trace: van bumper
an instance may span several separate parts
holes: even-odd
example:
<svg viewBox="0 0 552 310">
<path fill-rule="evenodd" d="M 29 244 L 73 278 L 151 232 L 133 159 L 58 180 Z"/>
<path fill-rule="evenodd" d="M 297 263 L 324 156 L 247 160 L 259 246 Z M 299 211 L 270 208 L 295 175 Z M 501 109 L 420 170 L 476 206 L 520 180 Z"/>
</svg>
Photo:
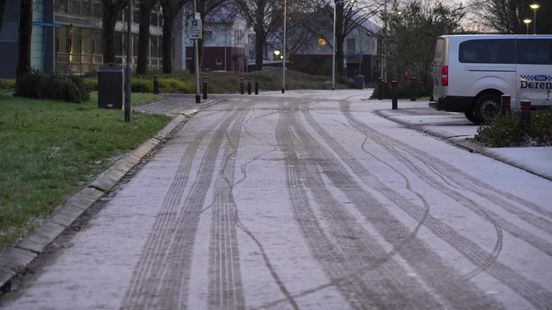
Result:
<svg viewBox="0 0 552 310">
<path fill-rule="evenodd" d="M 435 101 L 431 101 L 429 105 L 434 108 L 438 110 L 448 111 L 453 112 L 463 112 L 471 110 L 473 107 L 474 97 L 460 96 L 444 96 Z"/>
</svg>

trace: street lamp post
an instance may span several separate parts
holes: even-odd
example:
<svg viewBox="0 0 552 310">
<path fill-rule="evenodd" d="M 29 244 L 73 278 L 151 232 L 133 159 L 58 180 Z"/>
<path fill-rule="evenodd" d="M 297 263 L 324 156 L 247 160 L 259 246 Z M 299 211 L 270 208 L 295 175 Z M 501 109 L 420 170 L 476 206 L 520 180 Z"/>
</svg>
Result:
<svg viewBox="0 0 552 310">
<path fill-rule="evenodd" d="M 336 6 L 337 4 L 335 0 L 334 2 L 333 15 L 333 44 L 332 42 L 333 47 L 332 58 L 332 90 L 335 90 L 335 65 L 336 45 Z"/>
<path fill-rule="evenodd" d="M 541 6 L 537 3 L 534 3 L 530 5 L 530 7 L 533 11 L 534 30 L 534 34 L 536 34 L 536 27 L 537 23 L 536 16 L 536 12 L 540 7 Z"/>
<path fill-rule="evenodd" d="M 133 0 L 128 1 L 127 22 L 127 27 L 126 40 L 127 44 L 126 49 L 126 56 L 125 79 L 125 89 L 124 112 L 124 122 L 130 122 L 131 118 L 131 76 L 132 72 L 131 68 L 132 56 L 132 44 L 131 27 L 133 15 Z"/>
<path fill-rule="evenodd" d="M 383 15 L 384 27 L 384 31 L 381 49 L 381 64 L 380 79 L 383 81 L 387 81 L 387 57 L 386 59 L 387 48 L 386 44 L 387 38 L 387 22 L 388 24 L 387 17 L 387 0 L 385 0 L 384 3 L 384 11 Z"/>
<path fill-rule="evenodd" d="M 530 19 L 524 19 L 523 22 L 524 23 L 526 24 L 526 34 L 528 34 L 529 28 L 529 24 L 533 21 Z"/>
<path fill-rule="evenodd" d="M 284 0 L 284 17 L 283 38 L 283 45 L 282 56 L 283 54 L 282 63 L 282 93 L 285 93 L 285 72 L 286 68 L 285 64 L 286 60 L 286 42 L 287 12 L 287 0 Z"/>
<path fill-rule="evenodd" d="M 194 48 L 194 52 L 195 84 L 195 101 L 198 105 L 201 101 L 200 91 L 199 70 L 200 70 L 199 65 L 199 57 L 198 40 L 197 38 L 193 40 Z M 194 17 L 196 20 L 200 18 L 199 17 L 197 11 L 197 1 L 195 0 L 193 1 Z"/>
</svg>

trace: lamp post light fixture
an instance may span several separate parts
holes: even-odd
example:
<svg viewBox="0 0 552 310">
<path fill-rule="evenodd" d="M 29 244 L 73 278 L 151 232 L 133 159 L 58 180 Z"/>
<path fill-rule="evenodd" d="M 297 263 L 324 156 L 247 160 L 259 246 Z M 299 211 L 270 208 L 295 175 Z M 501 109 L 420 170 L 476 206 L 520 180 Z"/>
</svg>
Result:
<svg viewBox="0 0 552 310">
<path fill-rule="evenodd" d="M 536 34 L 536 26 L 537 22 L 536 17 L 536 11 L 540 8 L 540 4 L 536 3 L 532 3 L 534 4 L 530 4 L 530 7 L 533 11 L 534 30 L 534 34 Z"/>
<path fill-rule="evenodd" d="M 531 19 L 525 18 L 527 19 L 523 19 L 523 23 L 526 24 L 526 34 L 528 34 L 529 29 L 529 25 L 532 21 Z"/>
<path fill-rule="evenodd" d="M 280 59 L 280 57 L 279 57 L 281 53 L 279 50 L 274 50 L 273 53 L 275 55 L 275 59 Z"/>
</svg>

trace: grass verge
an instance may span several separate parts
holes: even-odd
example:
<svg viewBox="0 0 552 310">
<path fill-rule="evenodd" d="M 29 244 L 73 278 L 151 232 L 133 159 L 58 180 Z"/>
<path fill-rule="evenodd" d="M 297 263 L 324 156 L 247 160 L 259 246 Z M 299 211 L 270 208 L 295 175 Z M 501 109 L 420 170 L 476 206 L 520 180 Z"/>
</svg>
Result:
<svg viewBox="0 0 552 310">
<path fill-rule="evenodd" d="M 114 157 L 139 145 L 167 124 L 170 118 L 163 116 L 149 115 L 134 113 L 132 122 L 124 123 L 121 110 L 101 110 L 97 108 L 97 93 L 92 93 L 88 101 L 78 104 L 49 100 L 36 100 L 11 96 L 12 91 L 0 89 L 0 189 L 0 249 L 6 248 L 22 236 L 30 232 L 42 219 L 53 211 L 69 197 L 87 185 L 97 175 L 111 165 Z M 158 99 L 156 95 L 132 93 L 132 104 L 139 104 Z"/>
<path fill-rule="evenodd" d="M 520 125 L 520 113 L 514 113 L 504 116 L 500 115 L 496 117 L 487 125 L 480 127 L 474 139 L 488 147 L 507 147 L 530 146 L 552 146 L 552 110 L 547 110 L 543 111 L 532 111 L 531 116 L 531 125 L 529 130 L 524 130 Z"/>
</svg>

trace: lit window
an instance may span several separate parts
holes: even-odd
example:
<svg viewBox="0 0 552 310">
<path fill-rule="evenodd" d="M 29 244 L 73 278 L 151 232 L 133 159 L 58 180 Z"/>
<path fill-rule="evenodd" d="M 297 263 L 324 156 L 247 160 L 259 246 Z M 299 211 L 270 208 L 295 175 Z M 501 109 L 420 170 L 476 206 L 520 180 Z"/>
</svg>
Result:
<svg viewBox="0 0 552 310">
<path fill-rule="evenodd" d="M 318 41 L 318 46 L 321 47 L 327 46 L 328 42 L 324 39 L 323 38 L 319 38 Z"/>
</svg>

